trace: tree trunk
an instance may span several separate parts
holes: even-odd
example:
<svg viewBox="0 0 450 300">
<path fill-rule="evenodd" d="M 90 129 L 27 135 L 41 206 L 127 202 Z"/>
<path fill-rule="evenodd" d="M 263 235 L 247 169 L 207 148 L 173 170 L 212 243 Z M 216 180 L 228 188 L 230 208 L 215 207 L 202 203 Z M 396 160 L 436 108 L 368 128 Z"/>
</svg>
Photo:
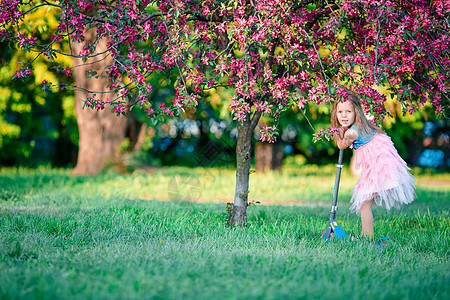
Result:
<svg viewBox="0 0 450 300">
<path fill-rule="evenodd" d="M 89 108 L 83 109 L 83 100 L 92 95 L 84 91 L 75 90 L 75 109 L 79 131 L 79 148 L 77 164 L 72 173 L 74 175 L 95 174 L 103 168 L 108 160 L 118 160 L 118 147 L 125 137 L 126 117 L 122 116 L 118 117 L 110 111 L 107 106 L 104 110 L 97 111 Z M 115 98 L 115 93 L 99 93 L 102 92 L 109 92 L 107 86 L 110 82 L 106 74 L 105 70 L 112 62 L 112 58 L 107 53 L 103 55 L 89 59 L 84 64 L 81 58 L 73 58 L 74 66 L 80 66 L 73 69 L 76 86 L 91 91 L 97 92 L 97 98 L 103 100 Z M 91 28 L 85 32 L 85 42 L 92 43 L 96 40 L 96 28 Z M 96 50 L 99 53 L 107 50 L 108 39 L 101 39 L 98 43 Z M 85 44 L 83 43 L 72 43 L 72 51 L 75 55 L 79 54 Z M 93 69 L 102 77 L 97 78 L 93 77 L 88 79 L 87 71 Z"/>
<path fill-rule="evenodd" d="M 280 170 L 282 166 L 283 158 L 283 147 L 278 143 L 275 144 L 258 142 L 255 146 L 255 166 L 256 172 L 261 172 L 263 173 L 270 170 Z"/>
<path fill-rule="evenodd" d="M 136 142 L 134 143 L 133 150 L 134 151 L 136 152 L 140 150 L 145 139 L 147 132 L 147 125 L 146 123 L 142 123 L 141 125 L 138 133 Z"/>
<path fill-rule="evenodd" d="M 231 223 L 233 226 L 246 227 L 247 217 L 246 212 L 248 204 L 249 181 L 251 158 L 251 141 L 254 129 L 262 113 L 258 112 L 254 115 L 251 121 L 249 117 L 244 123 L 238 125 L 238 134 L 236 148 L 236 156 L 237 160 L 236 173 L 236 183 L 234 203 Z"/>
</svg>

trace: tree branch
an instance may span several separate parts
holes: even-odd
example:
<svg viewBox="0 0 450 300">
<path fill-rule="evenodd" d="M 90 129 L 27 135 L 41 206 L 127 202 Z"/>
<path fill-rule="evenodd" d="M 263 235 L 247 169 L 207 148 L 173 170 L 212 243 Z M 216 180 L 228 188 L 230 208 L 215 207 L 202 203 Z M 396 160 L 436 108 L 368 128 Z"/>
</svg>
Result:
<svg viewBox="0 0 450 300">
<path fill-rule="evenodd" d="M 259 121 L 262 114 L 262 111 L 256 110 L 258 111 L 255 111 L 252 118 L 251 117 L 251 121 L 250 126 L 252 132 L 256 127 L 257 126 Z"/>
</svg>

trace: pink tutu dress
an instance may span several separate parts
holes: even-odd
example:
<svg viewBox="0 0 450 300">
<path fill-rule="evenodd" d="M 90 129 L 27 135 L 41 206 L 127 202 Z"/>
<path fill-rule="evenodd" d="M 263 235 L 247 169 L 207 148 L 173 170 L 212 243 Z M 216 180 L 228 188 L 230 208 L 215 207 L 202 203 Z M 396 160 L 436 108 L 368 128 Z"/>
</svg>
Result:
<svg viewBox="0 0 450 300">
<path fill-rule="evenodd" d="M 393 207 L 398 209 L 401 205 L 412 203 L 417 197 L 415 190 L 415 178 L 409 171 L 410 169 L 405 162 L 399 155 L 392 142 L 390 137 L 382 133 L 376 133 L 371 128 L 371 134 L 367 136 L 363 136 L 359 133 L 357 125 L 350 127 L 358 132 L 358 139 L 354 141 L 353 148 L 355 151 L 355 167 L 361 170 L 361 176 L 356 185 L 352 190 L 351 206 L 350 210 L 357 213 L 359 216 L 361 206 L 366 202 L 373 199 L 377 206 L 385 206 L 388 211 Z"/>
</svg>

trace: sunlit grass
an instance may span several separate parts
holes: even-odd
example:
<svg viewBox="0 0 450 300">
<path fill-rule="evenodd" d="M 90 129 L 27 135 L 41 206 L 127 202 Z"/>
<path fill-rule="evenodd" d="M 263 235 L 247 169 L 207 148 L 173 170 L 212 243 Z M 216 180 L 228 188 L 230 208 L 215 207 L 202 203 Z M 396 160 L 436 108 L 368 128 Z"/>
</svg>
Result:
<svg viewBox="0 0 450 300">
<path fill-rule="evenodd" d="M 26 169 L 12 169 L 4 168 L 0 170 L 1 183 L 9 193 L 20 193 L 23 189 L 28 195 L 47 191 L 68 192 L 72 194 L 86 193 L 92 195 L 101 195 L 107 197 L 118 193 L 132 199 L 185 200 L 196 202 L 233 202 L 235 185 L 235 171 L 230 168 L 201 168 L 166 167 L 158 169 L 154 169 L 151 173 L 140 170 L 125 175 L 112 172 L 107 172 L 95 177 L 91 176 L 71 177 L 68 170 L 43 168 L 30 170 Z M 321 167 L 314 165 L 305 165 L 293 167 L 286 167 L 281 171 L 275 171 L 264 173 L 253 172 L 250 177 L 250 186 L 249 201 L 265 204 L 278 204 L 324 206 L 330 205 L 334 185 L 336 168 L 332 165 Z M 413 174 L 417 177 L 417 194 L 422 195 L 432 195 L 437 198 L 450 198 L 450 173 L 431 174 L 418 170 L 413 170 Z M 351 190 L 359 178 L 351 175 L 348 170 L 344 169 L 341 176 L 339 195 L 340 195 L 339 206 L 346 206 L 351 196 Z M 423 197 L 425 201 L 430 197 Z"/>
</svg>

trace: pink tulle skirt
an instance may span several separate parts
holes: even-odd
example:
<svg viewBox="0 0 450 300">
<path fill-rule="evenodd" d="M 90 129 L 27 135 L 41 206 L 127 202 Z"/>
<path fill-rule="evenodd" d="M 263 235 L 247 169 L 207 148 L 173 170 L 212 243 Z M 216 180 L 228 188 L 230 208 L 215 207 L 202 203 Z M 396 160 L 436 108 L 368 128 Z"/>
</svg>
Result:
<svg viewBox="0 0 450 300">
<path fill-rule="evenodd" d="M 352 190 L 351 206 L 350 210 L 359 214 L 361 206 L 366 202 L 374 199 L 376 205 L 385 207 L 389 211 L 392 207 L 399 208 L 404 204 L 410 204 L 417 198 L 415 190 L 415 178 L 409 171 L 407 164 L 399 155 L 392 142 L 390 137 L 384 134 L 377 133 L 369 143 L 355 150 L 355 167 L 361 170 L 361 176 L 356 185 Z"/>
</svg>

